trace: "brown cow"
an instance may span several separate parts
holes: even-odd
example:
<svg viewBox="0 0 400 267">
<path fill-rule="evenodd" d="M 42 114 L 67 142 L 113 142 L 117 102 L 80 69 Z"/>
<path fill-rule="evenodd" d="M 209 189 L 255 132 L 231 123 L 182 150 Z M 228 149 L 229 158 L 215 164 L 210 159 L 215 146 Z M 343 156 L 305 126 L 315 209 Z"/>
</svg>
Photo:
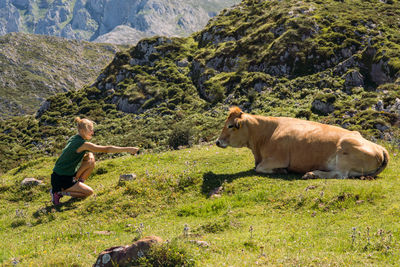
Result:
<svg viewBox="0 0 400 267">
<path fill-rule="evenodd" d="M 246 114 L 239 107 L 232 107 L 221 134 L 216 143 L 219 147 L 224 148 L 228 146 L 237 147 L 247 147 L 252 150 L 255 160 L 255 171 L 261 173 L 276 173 L 288 171 L 305 174 L 302 178 L 342 178 L 366 176 L 376 176 L 385 168 L 389 160 L 389 156 L 387 150 L 381 146 L 364 139 L 359 132 L 351 131 L 338 127 L 294 118 L 282 117 L 269 117 Z"/>
</svg>

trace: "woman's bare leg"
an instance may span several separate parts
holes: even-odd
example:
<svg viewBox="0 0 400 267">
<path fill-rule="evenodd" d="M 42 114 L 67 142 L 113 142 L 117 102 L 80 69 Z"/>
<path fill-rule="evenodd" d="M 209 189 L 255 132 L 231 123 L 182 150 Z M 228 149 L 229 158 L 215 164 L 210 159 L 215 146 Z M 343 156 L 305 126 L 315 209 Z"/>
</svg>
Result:
<svg viewBox="0 0 400 267">
<path fill-rule="evenodd" d="M 70 193 L 71 198 L 72 197 L 81 198 L 85 198 L 93 194 L 93 192 L 94 192 L 92 188 L 85 184 L 80 182 L 78 182 L 75 184 L 68 189 L 61 191 Z"/>
</svg>

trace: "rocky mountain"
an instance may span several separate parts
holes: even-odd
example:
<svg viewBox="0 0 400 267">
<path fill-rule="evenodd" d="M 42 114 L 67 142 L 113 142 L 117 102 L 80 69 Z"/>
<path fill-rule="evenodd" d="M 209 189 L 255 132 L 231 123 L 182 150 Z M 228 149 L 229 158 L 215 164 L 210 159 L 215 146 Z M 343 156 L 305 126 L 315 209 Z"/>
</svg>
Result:
<svg viewBox="0 0 400 267">
<path fill-rule="evenodd" d="M 246 0 L 236 7 L 225 10 L 207 24 L 204 29 L 186 38 L 155 37 L 141 40 L 137 45 L 116 54 L 115 58 L 102 72 L 93 84 L 78 91 L 71 91 L 50 97 L 34 117 L 16 118 L 0 122 L 0 146 L 2 166 L 11 166 L 28 155 L 52 154 L 60 150 L 70 134 L 74 133 L 72 126 L 73 117 L 78 115 L 96 120 L 96 142 L 124 145 L 134 144 L 146 149 L 155 151 L 203 142 L 212 142 L 218 135 L 229 105 L 238 105 L 247 112 L 272 116 L 286 116 L 303 118 L 341 126 L 351 130 L 357 130 L 370 139 L 380 138 L 398 147 L 400 114 L 400 33 L 399 22 L 393 19 L 400 16 L 400 5 L 399 1 L 360 0 L 348 1 Z M 12 152 L 8 148 L 11 143 L 14 147 Z"/>
<path fill-rule="evenodd" d="M 103 67 L 110 63 L 117 51 L 123 48 L 110 44 L 98 44 L 47 36 L 18 33 L 13 33 L 0 37 L 0 117 L 3 117 L 27 114 L 34 114 L 45 99 L 57 93 L 80 89 L 84 85 L 94 81 Z"/>
<path fill-rule="evenodd" d="M 133 1 L 117 0 L 24 0 L 0 0 L 0 35 L 12 32 L 20 32 L 51 35 L 73 39 L 101 42 L 111 42 L 119 44 L 134 44 L 143 37 L 156 35 L 177 36 L 184 36 L 201 29 L 211 17 L 215 16 L 221 9 L 239 2 L 239 0 L 192 0 L 188 1 L 178 0 L 137 0 Z"/>
</svg>

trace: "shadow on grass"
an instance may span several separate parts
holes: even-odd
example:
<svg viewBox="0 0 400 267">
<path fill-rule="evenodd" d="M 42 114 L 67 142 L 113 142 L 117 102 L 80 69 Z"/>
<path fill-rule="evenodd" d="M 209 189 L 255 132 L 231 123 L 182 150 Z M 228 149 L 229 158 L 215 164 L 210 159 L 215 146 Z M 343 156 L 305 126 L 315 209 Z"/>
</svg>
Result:
<svg viewBox="0 0 400 267">
<path fill-rule="evenodd" d="M 286 180 L 288 181 L 301 179 L 302 175 L 298 174 L 291 173 L 287 174 L 264 174 L 256 173 L 254 169 L 249 170 L 231 174 L 216 174 L 210 171 L 203 175 L 202 194 L 208 195 L 211 191 L 220 186 L 225 182 L 229 183 L 239 178 L 254 176 L 259 176 L 271 178 L 276 179 Z"/>
<path fill-rule="evenodd" d="M 33 217 L 35 218 L 39 218 L 45 216 L 54 212 L 62 212 L 74 209 L 78 208 L 77 207 L 77 206 L 73 204 L 80 201 L 83 199 L 75 198 L 70 198 L 68 201 L 62 202 L 58 205 L 56 206 L 52 204 L 51 205 L 47 205 L 44 207 L 39 208 L 38 210 L 33 213 Z"/>
</svg>

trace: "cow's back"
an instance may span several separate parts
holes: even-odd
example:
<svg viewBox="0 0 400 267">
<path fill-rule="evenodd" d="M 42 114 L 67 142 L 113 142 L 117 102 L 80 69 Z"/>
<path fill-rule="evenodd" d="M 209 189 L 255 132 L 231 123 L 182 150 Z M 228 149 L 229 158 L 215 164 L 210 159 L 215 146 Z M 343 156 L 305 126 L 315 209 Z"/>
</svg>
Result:
<svg viewBox="0 0 400 267">
<path fill-rule="evenodd" d="M 338 149 L 338 145 L 341 139 L 347 136 L 358 138 L 362 138 L 359 133 L 347 130 L 339 127 L 293 118 L 280 117 L 271 119 L 276 120 L 277 126 L 269 141 L 270 145 L 274 146 L 278 149 L 286 150 L 289 164 L 288 170 L 301 173 L 316 169 L 323 170 L 329 170 L 331 165 L 335 165 L 335 155 Z"/>
</svg>

